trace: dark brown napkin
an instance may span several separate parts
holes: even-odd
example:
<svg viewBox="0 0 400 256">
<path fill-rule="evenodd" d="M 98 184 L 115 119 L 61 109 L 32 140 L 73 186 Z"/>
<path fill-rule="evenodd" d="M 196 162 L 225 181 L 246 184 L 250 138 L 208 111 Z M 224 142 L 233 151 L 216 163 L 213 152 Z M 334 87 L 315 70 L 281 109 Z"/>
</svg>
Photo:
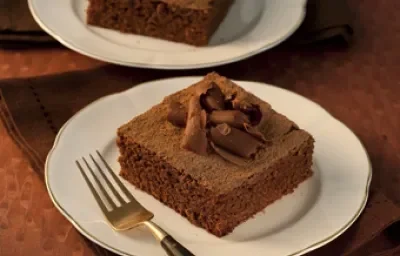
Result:
<svg viewBox="0 0 400 256">
<path fill-rule="evenodd" d="M 27 0 L 17 0 L 7 1 L 0 1 L 0 46 L 6 47 L 19 46 L 22 44 L 26 46 L 32 46 L 42 44 L 55 43 L 54 39 L 42 30 L 34 20 L 29 10 Z"/>
<path fill-rule="evenodd" d="M 57 132 L 70 117 L 89 103 L 105 95 L 125 90 L 140 82 L 163 77 L 164 71 L 149 71 L 133 72 L 129 69 L 112 66 L 105 66 L 87 71 L 71 72 L 48 76 L 24 79 L 7 80 L 0 83 L 0 116 L 10 135 L 28 157 L 36 172 L 43 178 L 43 166 L 46 156 L 52 145 Z M 385 233 L 392 224 L 400 219 L 400 209 L 383 195 L 378 189 L 372 189 L 366 209 L 361 216 L 352 227 L 332 243 L 310 254 L 318 256 L 357 255 L 367 255 L 362 251 L 375 249 L 377 247 L 369 244 L 377 237 L 385 238 Z M 106 251 L 92 244 L 96 249 L 98 254 Z M 395 234 L 399 234 L 400 228 L 396 227 Z M 389 253 L 393 251 L 395 247 L 391 245 Z M 390 255 L 388 254 L 376 254 L 380 255 Z"/>
<path fill-rule="evenodd" d="M 347 44 L 350 43 L 354 32 L 353 29 L 353 23 L 352 14 L 346 0 L 333 1 L 331 0 L 310 0 L 307 4 L 306 16 L 304 22 L 292 38 L 294 42 L 303 44 L 319 42 L 328 40 L 341 41 Z"/>
<path fill-rule="evenodd" d="M 298 43 L 305 43 L 318 42 L 323 40 L 340 38 L 349 43 L 353 33 L 351 15 L 345 0 L 309 0 L 307 7 L 306 17 L 303 24 L 291 41 Z M 34 20 L 30 12 L 27 4 L 27 0 L 14 0 L 10 1 L 0 1 L 0 46 L 9 48 L 20 47 L 29 47 L 43 45 L 59 45 L 55 40 L 41 29 Z"/>
</svg>

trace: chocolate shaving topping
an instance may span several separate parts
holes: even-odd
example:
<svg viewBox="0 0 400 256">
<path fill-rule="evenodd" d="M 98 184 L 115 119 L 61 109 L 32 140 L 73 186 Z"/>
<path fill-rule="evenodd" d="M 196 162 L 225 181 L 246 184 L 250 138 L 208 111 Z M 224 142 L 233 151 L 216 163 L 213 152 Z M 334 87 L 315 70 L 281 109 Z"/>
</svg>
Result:
<svg viewBox="0 0 400 256">
<path fill-rule="evenodd" d="M 216 128 L 220 134 L 223 134 L 221 135 L 226 136 L 230 134 L 232 130 L 230 126 L 226 124 L 220 124 L 222 125 L 218 125 Z"/>
<path fill-rule="evenodd" d="M 186 126 L 187 112 L 184 106 L 181 104 L 177 102 L 172 102 L 169 106 L 167 117 L 167 120 L 172 124 L 175 126 L 184 128 Z"/>
<path fill-rule="evenodd" d="M 220 156 L 226 160 L 232 163 L 240 166 L 244 166 L 248 164 L 248 160 L 233 154 L 226 150 L 217 146 L 211 141 L 210 144 L 214 151 Z"/>
<path fill-rule="evenodd" d="M 235 97 L 231 100 L 231 102 L 232 108 L 238 110 L 242 110 L 247 105 L 246 103 L 241 101 Z"/>
<path fill-rule="evenodd" d="M 200 117 L 200 121 L 202 129 L 205 129 L 206 128 L 208 116 L 205 110 L 201 110 Z"/>
<path fill-rule="evenodd" d="M 247 133 L 251 135 L 262 142 L 267 142 L 267 141 L 264 135 L 255 127 L 254 127 L 247 123 L 244 124 L 244 129 L 245 129 Z"/>
<path fill-rule="evenodd" d="M 234 109 L 233 106 L 233 101 L 235 100 L 236 96 L 236 94 L 231 94 L 225 97 L 225 109 L 230 109 L 230 110 Z"/>
<path fill-rule="evenodd" d="M 181 147 L 185 149 L 201 155 L 207 155 L 208 143 L 215 153 L 224 159 L 234 164 L 242 166 L 250 163 L 255 157 L 260 148 L 265 147 L 266 140 L 264 136 L 259 130 L 257 126 L 260 122 L 263 116 L 259 106 L 238 99 L 234 93 L 226 98 L 216 83 L 209 83 L 211 84 L 198 85 L 196 89 L 196 93 L 190 100 L 188 104 L 187 109 L 179 103 L 174 102 L 169 105 L 167 120 L 176 127 L 185 127 Z"/>
<path fill-rule="evenodd" d="M 263 145 L 262 143 L 251 135 L 243 131 L 233 127 L 231 127 L 227 124 L 222 124 L 211 128 L 210 133 L 211 140 L 217 145 L 235 154 L 248 159 L 254 157 L 257 152 Z"/>
<path fill-rule="evenodd" d="M 239 101 L 239 100 L 235 98 L 236 99 L 232 100 L 232 105 L 233 109 L 239 110 L 248 115 L 250 119 L 250 123 L 254 126 L 258 125 L 260 122 L 262 118 L 262 113 L 259 106 L 243 101 Z"/>
<path fill-rule="evenodd" d="M 198 97 L 195 96 L 190 99 L 188 108 L 188 112 L 186 126 L 181 144 L 181 147 L 185 149 L 201 155 L 207 155 L 207 150 L 208 142 L 205 127 L 206 123 L 204 118 L 206 113 L 202 110 L 200 105 L 200 101 Z"/>
<path fill-rule="evenodd" d="M 244 124 L 250 122 L 250 120 L 248 116 L 242 112 L 237 110 L 223 110 L 219 111 L 212 111 L 209 117 L 209 120 L 211 123 L 216 125 L 226 123 L 231 126 L 233 127 L 240 128 L 238 129 L 244 128 Z"/>
<path fill-rule="evenodd" d="M 210 112 L 214 110 L 220 110 L 224 109 L 225 102 L 224 100 L 224 96 L 217 84 L 213 83 L 211 83 L 211 84 L 203 86 L 198 87 L 196 92 L 200 99 L 202 106 L 209 112 Z"/>
<path fill-rule="evenodd" d="M 234 94 L 229 94 L 231 95 L 226 96 L 225 100 L 228 102 L 233 102 L 231 101 L 235 100 L 236 96 L 235 92 Z"/>
</svg>

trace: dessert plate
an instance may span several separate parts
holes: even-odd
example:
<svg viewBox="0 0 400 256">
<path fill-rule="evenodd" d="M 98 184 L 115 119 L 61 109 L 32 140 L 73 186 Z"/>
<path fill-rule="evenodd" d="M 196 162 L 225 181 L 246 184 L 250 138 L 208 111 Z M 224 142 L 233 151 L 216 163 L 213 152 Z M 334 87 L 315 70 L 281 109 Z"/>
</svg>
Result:
<svg viewBox="0 0 400 256">
<path fill-rule="evenodd" d="M 88 0 L 28 0 L 31 12 L 37 23 L 48 33 L 65 46 L 80 53 L 96 59 L 115 64 L 137 67 L 163 69 L 190 69 L 216 66 L 241 60 L 249 57 L 276 46 L 293 34 L 303 21 L 305 14 L 305 8 L 306 0 L 236 0 L 227 16 L 213 37 L 209 46 L 205 47 L 195 47 L 142 36 L 122 34 L 118 32 L 86 25 L 86 16 L 85 11 L 88 4 Z"/>
<path fill-rule="evenodd" d="M 279 112 L 287 116 L 302 128 L 310 132 L 315 139 L 314 168 L 314 176 L 302 184 L 291 194 L 277 201 L 248 221 L 242 224 L 226 237 L 218 238 L 191 224 L 185 219 L 150 196 L 136 189 L 124 180 L 123 181 L 140 203 L 155 214 L 154 221 L 197 255 L 217 256 L 222 255 L 272 255 L 277 256 L 300 255 L 315 249 L 328 243 L 344 232 L 359 216 L 366 204 L 372 172 L 366 151 L 356 136 L 343 124 L 333 117 L 320 106 L 305 98 L 292 92 L 269 85 L 254 82 L 236 81 L 239 85 L 268 102 Z M 158 103 L 166 96 L 184 88 L 202 79 L 201 77 L 183 77 L 154 81 L 136 86 L 124 92 L 104 97 L 90 104 L 70 119 L 60 131 L 46 161 L 45 174 L 47 189 L 56 207 L 81 233 L 94 242 L 120 255 L 149 256 L 165 255 L 163 251 L 147 230 L 138 229 L 117 233 L 106 222 L 97 204 L 74 162 L 77 159 L 99 150 L 117 173 L 119 172 L 118 151 L 116 144 L 116 131 L 119 126 Z"/>
</svg>

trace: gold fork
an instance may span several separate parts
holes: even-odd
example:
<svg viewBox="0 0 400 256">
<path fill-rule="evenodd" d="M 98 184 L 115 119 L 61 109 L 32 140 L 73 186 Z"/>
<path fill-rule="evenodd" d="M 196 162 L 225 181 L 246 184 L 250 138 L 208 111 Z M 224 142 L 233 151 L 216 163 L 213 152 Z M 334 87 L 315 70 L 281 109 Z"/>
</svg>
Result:
<svg viewBox="0 0 400 256">
<path fill-rule="evenodd" d="M 86 159 L 82 157 L 83 161 L 93 177 L 95 182 L 108 203 L 112 209 L 108 210 L 102 199 L 89 179 L 79 161 L 77 159 L 76 163 L 82 175 L 104 215 L 115 231 L 123 231 L 143 225 L 147 227 L 155 238 L 159 241 L 162 247 L 169 256 L 195 256 L 191 252 L 178 242 L 151 220 L 155 215 L 143 207 L 133 196 L 122 183 L 100 153 L 96 150 L 97 154 L 110 174 L 113 178 L 115 182 L 128 199 L 128 202 L 122 198 L 122 197 L 112 184 L 105 174 L 103 170 L 90 153 L 90 157 L 107 185 L 110 189 L 121 205 L 122 206 L 117 206 L 108 193 L 90 166 Z"/>
</svg>

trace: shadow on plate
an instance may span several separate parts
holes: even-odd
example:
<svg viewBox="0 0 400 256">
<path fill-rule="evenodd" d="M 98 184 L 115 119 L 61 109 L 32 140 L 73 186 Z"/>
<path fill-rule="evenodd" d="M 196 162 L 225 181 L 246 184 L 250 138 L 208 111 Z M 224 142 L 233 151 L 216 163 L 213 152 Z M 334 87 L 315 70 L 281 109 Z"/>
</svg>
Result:
<svg viewBox="0 0 400 256">
<path fill-rule="evenodd" d="M 130 239 L 135 240 L 135 242 L 150 244 L 155 244 L 157 241 L 152 235 L 150 231 L 144 226 L 140 225 L 142 226 L 140 226 L 136 228 L 121 232 L 119 232 L 120 235 L 125 236 Z"/>
<path fill-rule="evenodd" d="M 265 1 L 255 0 L 247 0 L 245 1 L 237 1 L 233 4 L 224 20 L 219 27 L 212 37 L 210 41 L 209 46 L 216 46 L 237 40 L 238 39 L 245 36 L 259 21 L 263 11 L 265 8 Z"/>
</svg>

